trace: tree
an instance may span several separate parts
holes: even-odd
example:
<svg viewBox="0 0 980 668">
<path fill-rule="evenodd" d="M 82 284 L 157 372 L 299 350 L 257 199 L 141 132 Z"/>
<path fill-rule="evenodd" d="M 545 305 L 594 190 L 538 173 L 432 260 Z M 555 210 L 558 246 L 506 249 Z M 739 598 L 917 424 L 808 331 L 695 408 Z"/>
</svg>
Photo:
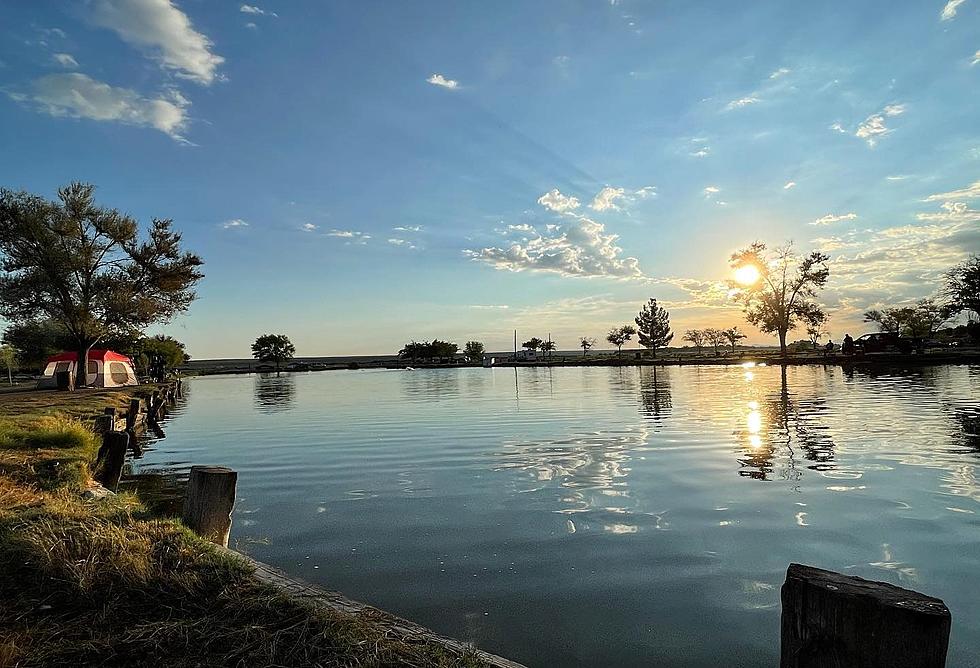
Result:
<svg viewBox="0 0 980 668">
<path fill-rule="evenodd" d="M 170 336 L 160 334 L 155 336 L 142 338 L 136 344 L 132 353 L 135 358 L 139 360 L 139 364 L 146 370 L 152 357 L 160 356 L 168 368 L 172 369 L 187 363 L 191 359 L 185 349 L 185 344 Z"/>
<path fill-rule="evenodd" d="M 636 328 L 631 325 L 623 325 L 625 326 L 612 328 L 607 335 L 606 340 L 617 347 L 617 354 L 621 355 L 622 346 L 631 340 L 633 335 L 637 333 Z"/>
<path fill-rule="evenodd" d="M 820 338 L 830 333 L 825 327 L 830 318 L 827 315 L 822 309 L 812 303 L 809 309 L 801 314 L 801 318 L 806 327 L 806 333 L 815 350 L 816 349 Z"/>
<path fill-rule="evenodd" d="M 734 326 L 722 331 L 726 339 L 731 346 L 733 354 L 735 352 L 738 340 L 748 338 L 744 333 L 740 332 L 737 326 Z"/>
<path fill-rule="evenodd" d="M 442 341 L 435 339 L 432 341 L 419 342 L 413 341 L 403 347 L 399 352 L 399 356 L 403 358 L 408 358 L 414 361 L 419 359 L 430 360 L 434 358 L 439 358 L 454 357 L 458 351 L 458 345 L 447 341 Z"/>
<path fill-rule="evenodd" d="M 9 385 L 13 386 L 12 375 L 12 369 L 17 365 L 16 356 L 16 350 L 10 344 L 5 344 L 0 347 L 0 362 L 7 371 Z"/>
<path fill-rule="evenodd" d="M 697 354 L 700 356 L 703 347 L 706 341 L 705 330 L 699 329 L 690 329 L 685 331 L 682 340 L 687 341 L 695 345 L 697 349 Z"/>
<path fill-rule="evenodd" d="M 556 349 L 556 343 L 549 338 L 549 340 L 542 343 L 540 347 L 542 352 L 547 352 L 549 359 L 552 355 L 552 354 Z"/>
<path fill-rule="evenodd" d="M 587 355 L 588 350 L 592 348 L 596 344 L 596 339 L 593 337 L 581 337 L 579 346 L 583 349 L 583 358 Z"/>
<path fill-rule="evenodd" d="M 287 362 L 293 358 L 295 354 L 295 348 L 287 336 L 282 334 L 267 334 L 258 337 L 251 346 L 253 357 L 262 362 L 274 362 L 276 366 L 276 370 L 278 373 L 281 364 Z"/>
<path fill-rule="evenodd" d="M 34 371 L 41 371 L 45 366 L 48 358 L 73 346 L 74 342 L 65 329 L 50 319 L 42 320 L 27 320 L 12 324 L 3 332 L 3 342 L 12 346 L 16 349 L 19 363 L 22 367 Z"/>
<path fill-rule="evenodd" d="M 137 220 L 113 210 L 96 205 L 93 185 L 73 183 L 59 190 L 57 202 L 27 193 L 0 190 L 0 313 L 14 324 L 47 318 L 65 329 L 78 353 L 77 384 L 86 384 L 88 351 L 97 343 L 113 336 L 138 334 L 152 323 L 164 322 L 188 308 L 196 297 L 194 286 L 203 278 L 201 258 L 181 249 L 181 235 L 172 229 L 172 220 L 153 219 L 148 234 L 141 240 Z"/>
<path fill-rule="evenodd" d="M 541 339 L 537 337 L 532 337 L 531 339 L 521 344 L 523 348 L 533 351 L 537 351 L 545 342 Z"/>
<path fill-rule="evenodd" d="M 668 311 L 662 307 L 658 306 L 656 299 L 650 298 L 635 318 L 639 343 L 652 351 L 652 355 L 655 359 L 657 347 L 666 347 L 673 338 L 670 326 L 670 320 Z"/>
<path fill-rule="evenodd" d="M 974 254 L 967 260 L 949 270 L 945 275 L 945 284 L 942 291 L 942 295 L 947 301 L 947 314 L 950 318 L 967 310 L 980 318 L 980 255 Z"/>
<path fill-rule="evenodd" d="M 476 341 L 466 341 L 464 348 L 464 356 L 471 362 L 482 362 L 485 350 L 483 343 Z"/>
<path fill-rule="evenodd" d="M 924 298 L 917 301 L 913 306 L 897 307 L 870 310 L 865 312 L 864 317 L 865 322 L 877 323 L 880 331 L 916 339 L 930 338 L 948 319 L 949 309 L 939 304 L 933 299 Z"/>
<path fill-rule="evenodd" d="M 791 243 L 770 252 L 764 243 L 757 242 L 732 254 L 730 264 L 735 270 L 750 278 L 744 282 L 730 282 L 736 301 L 742 304 L 747 320 L 763 332 L 776 334 L 779 339 L 781 355 L 786 355 L 786 333 L 796 327 L 802 314 L 811 309 L 818 290 L 824 287 L 829 277 L 828 255 L 815 251 L 800 259 L 794 253 Z M 755 271 L 745 272 L 750 267 Z"/>
<path fill-rule="evenodd" d="M 715 328 L 709 328 L 704 330 L 705 339 L 713 346 L 716 358 L 719 354 L 719 347 L 726 342 L 726 336 L 722 330 Z"/>
</svg>

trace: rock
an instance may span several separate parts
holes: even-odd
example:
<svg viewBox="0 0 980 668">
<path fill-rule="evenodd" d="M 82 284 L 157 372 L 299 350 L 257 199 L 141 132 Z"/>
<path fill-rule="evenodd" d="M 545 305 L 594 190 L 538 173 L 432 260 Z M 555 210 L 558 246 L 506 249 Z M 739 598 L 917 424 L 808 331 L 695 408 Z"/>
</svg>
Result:
<svg viewBox="0 0 980 668">
<path fill-rule="evenodd" d="M 100 500 L 115 495 L 115 493 L 100 485 L 95 486 L 85 490 L 81 495 L 84 500 Z"/>
</svg>

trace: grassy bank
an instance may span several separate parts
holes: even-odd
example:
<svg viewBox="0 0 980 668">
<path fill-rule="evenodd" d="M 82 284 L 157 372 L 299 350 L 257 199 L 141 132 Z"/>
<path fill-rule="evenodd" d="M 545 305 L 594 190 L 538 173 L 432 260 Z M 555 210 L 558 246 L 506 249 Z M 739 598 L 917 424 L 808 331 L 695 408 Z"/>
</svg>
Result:
<svg viewBox="0 0 980 668">
<path fill-rule="evenodd" d="M 121 494 L 97 501 L 82 500 L 80 493 L 90 483 L 98 442 L 82 418 L 100 413 L 106 405 L 127 405 L 132 392 L 38 393 L 0 400 L 0 602 L 0 666 L 104 665 L 233 666 L 483 666 L 474 654 L 454 651 L 425 639 L 391 633 L 385 613 L 346 614 L 303 603 L 251 577 L 253 568 L 238 556 L 199 539 L 175 519 L 153 516 L 135 494 Z"/>
</svg>

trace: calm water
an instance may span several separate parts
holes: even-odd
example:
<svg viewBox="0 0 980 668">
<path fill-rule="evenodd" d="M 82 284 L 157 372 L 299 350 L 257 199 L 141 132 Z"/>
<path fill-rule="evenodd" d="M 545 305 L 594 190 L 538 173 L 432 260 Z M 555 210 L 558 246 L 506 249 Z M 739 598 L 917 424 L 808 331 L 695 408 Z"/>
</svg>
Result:
<svg viewBox="0 0 980 668">
<path fill-rule="evenodd" d="M 179 470 L 193 463 L 223 464 L 241 472 L 232 541 L 262 561 L 532 666 L 777 665 L 780 587 L 788 563 L 796 561 L 905 586 L 943 598 L 954 614 L 949 666 L 980 666 L 980 367 L 959 366 L 849 375 L 837 368 L 779 367 L 588 368 L 327 372 L 277 377 L 214 377 L 191 380 L 187 402 L 166 425 L 168 437 L 145 456 L 142 468 Z"/>
</svg>

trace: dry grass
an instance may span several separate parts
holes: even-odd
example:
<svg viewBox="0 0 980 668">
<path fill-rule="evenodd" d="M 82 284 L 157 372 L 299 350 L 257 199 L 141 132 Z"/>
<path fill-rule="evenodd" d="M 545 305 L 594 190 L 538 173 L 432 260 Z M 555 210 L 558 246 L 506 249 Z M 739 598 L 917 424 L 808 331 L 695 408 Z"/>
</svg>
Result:
<svg viewBox="0 0 980 668">
<path fill-rule="evenodd" d="M 0 423 L 0 666 L 187 666 L 441 666 L 451 668 L 483 665 L 479 659 L 428 641 L 392 633 L 383 613 L 345 614 L 299 602 L 252 578 L 250 565 L 235 555 L 201 540 L 175 520 L 155 518 L 135 495 L 122 494 L 99 501 L 83 501 L 77 493 L 88 481 L 98 441 L 84 425 L 51 406 L 35 414 L 30 407 L 43 402 L 35 396 L 12 411 L 8 402 Z M 104 404 L 87 406 L 91 415 L 99 414 Z"/>
</svg>

